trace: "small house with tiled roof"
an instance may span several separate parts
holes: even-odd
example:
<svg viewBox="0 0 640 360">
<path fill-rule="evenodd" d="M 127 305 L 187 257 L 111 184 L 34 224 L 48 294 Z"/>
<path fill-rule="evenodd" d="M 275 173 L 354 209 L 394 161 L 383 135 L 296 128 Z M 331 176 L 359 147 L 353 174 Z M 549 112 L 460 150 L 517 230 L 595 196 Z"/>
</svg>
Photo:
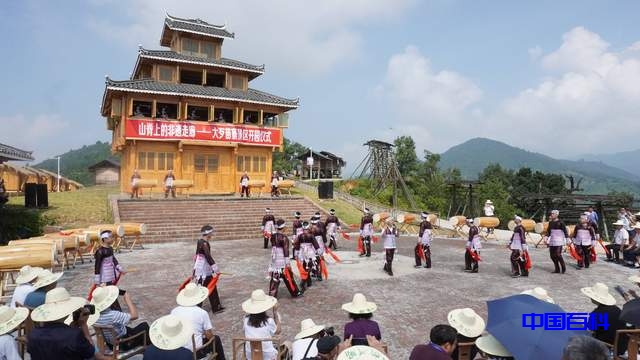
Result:
<svg viewBox="0 0 640 360">
<path fill-rule="evenodd" d="M 107 128 L 112 131 L 112 151 L 121 154 L 120 181 L 122 191 L 129 191 L 129 179 L 136 168 L 143 179 L 156 179 L 160 184 L 169 168 L 173 170 L 176 178 L 193 181 L 192 193 L 232 193 L 237 191 L 240 176 L 246 171 L 252 180 L 270 181 L 272 152 L 282 150 L 284 128 L 288 128 L 288 112 L 298 107 L 299 100 L 282 97 L 250 87 L 250 82 L 265 72 L 264 65 L 255 65 L 221 56 L 223 41 L 236 38 L 224 25 L 214 25 L 199 19 L 183 19 L 166 14 L 159 45 L 165 49 L 147 49 L 140 46 L 136 63 L 130 78 L 125 80 L 106 79 L 101 111 L 107 122 Z"/>
</svg>

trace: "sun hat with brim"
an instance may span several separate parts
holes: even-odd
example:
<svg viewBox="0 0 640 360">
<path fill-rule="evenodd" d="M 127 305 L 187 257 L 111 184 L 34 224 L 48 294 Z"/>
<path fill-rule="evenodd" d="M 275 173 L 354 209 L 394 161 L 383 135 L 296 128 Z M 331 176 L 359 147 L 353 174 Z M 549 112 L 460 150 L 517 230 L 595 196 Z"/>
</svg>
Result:
<svg viewBox="0 0 640 360">
<path fill-rule="evenodd" d="M 617 221 L 613 223 L 613 225 L 618 226 L 622 226 L 626 225 L 620 220 L 617 220 Z"/>
<path fill-rule="evenodd" d="M 208 297 L 209 293 L 207 288 L 203 286 L 198 285 L 194 283 L 188 283 L 179 293 L 176 298 L 177 304 L 186 307 L 193 306 L 197 305 L 201 303 Z"/>
<path fill-rule="evenodd" d="M 87 326 L 90 327 L 94 325 L 96 323 L 100 316 L 100 312 L 96 310 L 94 314 L 90 315 L 87 320 Z M 66 325 L 70 325 L 73 321 L 73 313 L 66 318 L 64 322 Z"/>
<path fill-rule="evenodd" d="M 265 294 L 263 290 L 260 289 L 252 291 L 251 298 L 242 303 L 242 308 L 245 313 L 252 314 L 259 314 L 264 312 L 270 309 L 275 306 L 277 302 L 276 298 Z"/>
<path fill-rule="evenodd" d="M 636 229 L 640 229 L 640 223 L 637 223 L 633 225 L 632 228 Z"/>
<path fill-rule="evenodd" d="M 295 335 L 295 339 L 300 339 L 308 337 L 318 333 L 326 328 L 324 325 L 316 325 L 312 319 L 303 319 L 300 324 L 301 331 Z"/>
<path fill-rule="evenodd" d="M 31 312 L 31 317 L 34 322 L 48 322 L 63 319 L 86 304 L 86 299 L 79 297 L 71 297 L 65 288 L 56 288 L 47 292 L 44 304 L 37 307 Z"/>
<path fill-rule="evenodd" d="M 553 299 L 548 295 L 548 292 L 544 289 L 540 287 L 536 287 L 536 288 L 523 291 L 522 294 L 529 295 L 534 297 L 540 300 L 545 301 L 551 303 L 555 303 Z"/>
<path fill-rule="evenodd" d="M 495 356 L 504 357 L 509 357 L 513 356 L 495 337 L 488 333 L 481 336 L 477 339 L 475 341 L 477 348 L 486 354 Z"/>
<path fill-rule="evenodd" d="M 629 280 L 635 283 L 640 283 L 640 276 L 635 275 L 631 275 L 633 276 L 628 277 L 628 281 Z"/>
<path fill-rule="evenodd" d="M 18 276 L 16 277 L 15 282 L 17 285 L 28 283 L 32 281 L 37 278 L 39 274 L 43 269 L 44 268 L 38 267 L 31 267 L 30 265 L 26 265 L 21 268 Z"/>
<path fill-rule="evenodd" d="M 350 313 L 355 314 L 363 314 L 372 313 L 377 310 L 377 306 L 375 303 L 367 301 L 365 295 L 359 293 L 354 294 L 352 302 L 346 303 L 342 305 L 342 309 Z"/>
<path fill-rule="evenodd" d="M 485 322 L 472 308 L 465 308 L 461 309 L 455 309 L 449 312 L 448 319 L 449 324 L 457 330 L 462 335 L 472 338 L 481 335 L 485 328 Z"/>
<path fill-rule="evenodd" d="M 0 308 L 0 335 L 3 335 L 12 331 L 20 325 L 29 315 L 29 310 L 24 307 L 12 308 L 5 305 L 1 305 Z"/>
<path fill-rule="evenodd" d="M 607 285 L 600 283 L 596 283 L 594 286 L 581 288 L 581 292 L 593 300 L 601 304 L 606 305 L 616 305 L 616 299 L 609 293 Z"/>
<path fill-rule="evenodd" d="M 167 315 L 158 319 L 152 323 L 149 329 L 149 336 L 152 344 L 162 350 L 172 350 L 180 348 L 188 342 L 194 333 L 190 320 L 173 315 Z"/>
<path fill-rule="evenodd" d="M 92 294 L 92 298 L 91 302 L 95 307 L 97 313 L 104 311 L 108 308 L 115 302 L 119 295 L 119 291 L 118 287 L 113 285 L 106 286 L 96 287 Z"/>
<path fill-rule="evenodd" d="M 37 277 L 36 281 L 33 285 L 35 289 L 38 289 L 48 285 L 52 284 L 60 279 L 64 273 L 62 272 L 57 273 L 53 273 L 49 270 L 45 269 L 40 272 Z"/>
<path fill-rule="evenodd" d="M 486 200 L 485 203 L 486 204 L 492 204 L 494 203 L 490 200 Z"/>
<path fill-rule="evenodd" d="M 388 360 L 389 358 L 383 353 L 376 349 L 369 346 L 360 345 L 356 345 L 348 348 L 344 350 L 338 355 L 337 360 L 349 360 L 353 359 L 362 360 Z"/>
</svg>

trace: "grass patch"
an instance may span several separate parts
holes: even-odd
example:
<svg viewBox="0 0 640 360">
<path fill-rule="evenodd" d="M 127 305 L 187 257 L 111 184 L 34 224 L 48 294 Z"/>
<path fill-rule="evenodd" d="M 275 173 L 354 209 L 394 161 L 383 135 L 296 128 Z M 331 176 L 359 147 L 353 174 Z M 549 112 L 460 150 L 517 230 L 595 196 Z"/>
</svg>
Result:
<svg viewBox="0 0 640 360">
<path fill-rule="evenodd" d="M 50 192 L 48 196 L 49 204 L 49 208 L 38 210 L 49 225 L 56 225 L 65 228 L 77 228 L 102 223 L 108 223 L 112 221 L 112 215 L 108 203 L 108 195 L 121 193 L 118 186 L 93 186 L 70 192 Z M 19 196 L 10 198 L 9 204 L 18 205 L 24 205 L 24 196 Z"/>
<path fill-rule="evenodd" d="M 327 211 L 332 208 L 336 210 L 336 215 L 340 218 L 341 222 L 349 224 L 360 224 L 362 215 L 362 211 L 356 207 L 342 200 L 332 199 L 319 199 L 318 196 L 317 191 L 306 191 L 299 188 L 292 188 L 291 190 L 292 194 L 302 195 L 306 196 Z"/>
</svg>

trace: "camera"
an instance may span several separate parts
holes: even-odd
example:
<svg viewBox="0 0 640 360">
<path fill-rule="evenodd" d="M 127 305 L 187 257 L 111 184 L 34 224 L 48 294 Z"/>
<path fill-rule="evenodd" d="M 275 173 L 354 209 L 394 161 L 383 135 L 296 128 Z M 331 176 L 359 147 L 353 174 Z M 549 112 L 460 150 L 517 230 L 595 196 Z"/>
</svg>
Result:
<svg viewBox="0 0 640 360">
<path fill-rule="evenodd" d="M 76 322 L 78 321 L 82 313 L 83 314 L 87 315 L 91 315 L 95 314 L 95 305 L 91 304 L 86 304 L 81 308 L 77 310 L 73 313 L 73 321 Z"/>
<path fill-rule="evenodd" d="M 119 290 L 119 296 L 124 296 L 126 292 L 126 290 L 120 289 Z"/>
</svg>

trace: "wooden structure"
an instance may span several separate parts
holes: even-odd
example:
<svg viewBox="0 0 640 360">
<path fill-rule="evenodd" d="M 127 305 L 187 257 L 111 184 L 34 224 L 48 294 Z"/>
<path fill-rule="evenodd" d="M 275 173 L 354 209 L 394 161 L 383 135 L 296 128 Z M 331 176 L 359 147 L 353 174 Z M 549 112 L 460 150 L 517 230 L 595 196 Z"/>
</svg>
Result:
<svg viewBox="0 0 640 360">
<path fill-rule="evenodd" d="M 120 182 L 120 169 L 121 167 L 119 161 L 106 159 L 88 167 L 88 169 L 94 176 L 94 185 L 118 185 Z"/>
<path fill-rule="evenodd" d="M 302 178 L 311 178 L 315 179 L 320 178 L 337 178 L 341 177 L 342 169 L 347 164 L 344 160 L 336 155 L 326 151 L 315 152 L 315 151 L 310 150 L 299 155 L 297 159 L 303 163 L 302 170 Z M 309 157 L 313 157 L 313 166 L 310 167 L 306 162 Z"/>
<path fill-rule="evenodd" d="M 239 193 L 239 177 L 246 171 L 252 180 L 262 180 L 269 183 L 272 171 L 272 153 L 283 148 L 283 128 L 288 127 L 288 111 L 298 107 L 298 101 L 284 98 L 253 89 L 249 85 L 250 81 L 264 73 L 264 66 L 258 66 L 222 57 L 223 40 L 235 37 L 225 26 L 214 25 L 199 19 L 182 19 L 166 14 L 160 44 L 169 49 L 155 50 L 140 48 L 130 80 L 116 81 L 107 78 L 101 110 L 101 114 L 106 118 L 107 128 L 112 131 L 112 151 L 121 154 L 120 185 L 123 192 L 130 192 L 130 178 L 136 168 L 143 179 L 156 179 L 161 184 L 168 169 L 173 169 L 176 179 L 193 180 L 192 193 Z M 159 186 L 150 191 L 160 192 L 164 189 Z"/>
<path fill-rule="evenodd" d="M 4 144 L 0 144 L 0 164 L 9 161 L 33 161 L 34 159 L 31 151 L 27 151 L 23 150 Z"/>
<path fill-rule="evenodd" d="M 4 179 L 5 185 L 7 192 L 23 192 L 26 183 L 31 182 L 37 182 L 37 175 L 34 173 L 24 168 L 7 163 L 3 163 L 5 164 L 0 164 L 0 178 Z"/>
</svg>

